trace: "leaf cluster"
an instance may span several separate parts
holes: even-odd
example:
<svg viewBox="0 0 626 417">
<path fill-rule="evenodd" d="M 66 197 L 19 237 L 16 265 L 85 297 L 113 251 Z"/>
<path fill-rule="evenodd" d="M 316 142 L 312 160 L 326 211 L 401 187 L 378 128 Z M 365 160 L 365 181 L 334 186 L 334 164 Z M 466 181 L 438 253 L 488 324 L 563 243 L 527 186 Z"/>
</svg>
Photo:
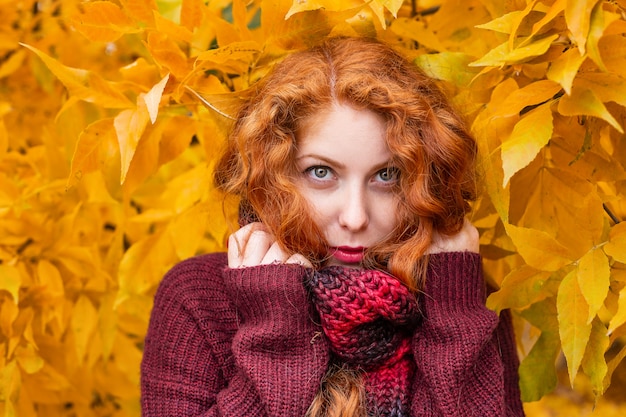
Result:
<svg viewBox="0 0 626 417">
<path fill-rule="evenodd" d="M 553 390 L 557 382 L 557 359 L 564 355 L 572 384 L 580 369 L 596 395 L 604 393 L 626 352 L 626 221 L 624 154 L 626 5 L 623 0 L 444 0 L 440 1 L 362 0 L 232 0 L 96 0 L 0 1 L 0 210 L 0 413 L 6 416 L 139 416 L 138 368 L 154 292 L 164 273 L 176 262 L 199 253 L 221 250 L 235 222 L 237 202 L 220 195 L 211 184 L 211 171 L 241 97 L 284 55 L 329 35 L 374 36 L 392 43 L 441 83 L 469 123 L 480 147 L 483 192 L 471 219 L 479 227 L 486 275 L 496 290 L 488 299 L 489 308 L 513 310 L 523 359 L 520 371 L 524 400 L 535 401 Z"/>
</svg>

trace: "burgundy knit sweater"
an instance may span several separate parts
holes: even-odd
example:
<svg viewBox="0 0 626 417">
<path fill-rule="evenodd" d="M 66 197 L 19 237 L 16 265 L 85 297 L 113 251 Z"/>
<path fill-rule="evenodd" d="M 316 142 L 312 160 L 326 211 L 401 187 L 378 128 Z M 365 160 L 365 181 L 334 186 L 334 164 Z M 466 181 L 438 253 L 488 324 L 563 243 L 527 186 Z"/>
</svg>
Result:
<svg viewBox="0 0 626 417">
<path fill-rule="evenodd" d="M 318 390 L 329 363 L 329 348 L 303 283 L 306 269 L 296 265 L 268 265 L 236 269 L 228 269 L 226 254 L 219 253 L 191 258 L 176 265 L 164 278 L 157 293 L 147 336 L 141 371 L 142 407 L 144 417 L 180 416 L 303 417 Z M 499 317 L 484 306 L 485 293 L 479 254 L 455 252 L 431 255 L 426 285 L 419 304 L 424 317 L 411 340 L 416 369 L 410 390 L 411 416 L 523 416 L 517 374 L 518 360 L 509 316 L 505 312 Z"/>
</svg>

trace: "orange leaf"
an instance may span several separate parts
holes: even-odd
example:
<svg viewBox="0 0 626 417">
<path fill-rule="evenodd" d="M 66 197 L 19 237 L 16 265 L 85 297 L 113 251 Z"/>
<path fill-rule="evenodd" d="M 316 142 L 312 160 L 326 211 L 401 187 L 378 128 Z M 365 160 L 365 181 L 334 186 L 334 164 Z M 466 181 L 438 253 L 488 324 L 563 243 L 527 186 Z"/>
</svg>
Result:
<svg viewBox="0 0 626 417">
<path fill-rule="evenodd" d="M 158 8 L 155 0 L 120 0 L 124 10 L 131 16 L 135 19 L 148 25 L 149 26 L 154 26 L 154 13 Z"/>
<path fill-rule="evenodd" d="M 81 4 L 83 11 L 72 16 L 71 20 L 75 28 L 91 41 L 102 42 L 114 42 L 126 33 L 136 33 L 140 31 L 134 24 L 134 23 L 124 12 L 121 8 L 114 3 L 107 1 L 93 1 Z"/>
</svg>

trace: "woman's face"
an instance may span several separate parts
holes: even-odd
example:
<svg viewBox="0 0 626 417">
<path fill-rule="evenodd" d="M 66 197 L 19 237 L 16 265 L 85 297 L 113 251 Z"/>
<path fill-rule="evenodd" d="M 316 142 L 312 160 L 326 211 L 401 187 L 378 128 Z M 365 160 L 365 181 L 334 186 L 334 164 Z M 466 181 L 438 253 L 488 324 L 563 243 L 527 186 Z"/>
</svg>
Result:
<svg viewBox="0 0 626 417">
<path fill-rule="evenodd" d="M 327 110 L 316 114 L 306 120 L 297 138 L 298 147 L 296 155 L 296 162 L 299 172 L 297 187 L 312 209 L 311 216 L 324 235 L 331 248 L 329 265 L 358 266 L 362 259 L 364 250 L 385 239 L 396 226 L 396 209 L 398 200 L 394 192 L 398 179 L 399 172 L 391 163 L 392 156 L 385 141 L 385 122 L 381 116 L 369 110 L 357 110 L 348 105 L 335 104 Z"/>
</svg>

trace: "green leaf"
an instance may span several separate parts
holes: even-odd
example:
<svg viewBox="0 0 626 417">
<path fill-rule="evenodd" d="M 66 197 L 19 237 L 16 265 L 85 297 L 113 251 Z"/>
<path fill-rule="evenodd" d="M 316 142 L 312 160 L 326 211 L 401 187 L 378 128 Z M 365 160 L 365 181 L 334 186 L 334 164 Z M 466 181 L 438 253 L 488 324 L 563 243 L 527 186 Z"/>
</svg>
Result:
<svg viewBox="0 0 626 417">
<path fill-rule="evenodd" d="M 588 321 L 589 307 L 580 289 L 577 279 L 577 270 L 575 269 L 566 275 L 561 284 L 557 296 L 557 306 L 559 326 L 559 331 L 563 352 L 567 361 L 569 377 L 572 386 L 581 363 L 590 337 L 592 325 Z"/>
<path fill-rule="evenodd" d="M 515 126 L 512 133 L 509 137 L 502 145 L 502 162 L 504 174 L 503 181 L 503 188 L 507 184 L 512 176 L 520 170 L 527 166 L 536 156 L 539 151 L 548 143 L 552 135 L 553 128 L 552 121 L 553 121 L 550 103 L 540 106 L 527 113 Z"/>
<path fill-rule="evenodd" d="M 558 332 L 558 325 L 555 308 L 553 302 L 541 302 L 535 304 L 521 313 L 524 319 L 541 330 L 541 334 L 526 357 L 521 361 L 519 369 L 520 385 L 522 400 L 526 402 L 537 401 L 547 394 L 553 391 L 557 384 L 557 377 L 555 363 L 560 351 L 560 342 Z"/>
<path fill-rule="evenodd" d="M 579 286 L 582 293 L 589 306 L 589 313 L 587 321 L 590 324 L 603 305 L 609 289 L 610 281 L 610 273 L 609 262 L 605 254 L 600 248 L 594 248 L 588 252 L 580 259 L 579 264 L 577 277 Z"/>
<path fill-rule="evenodd" d="M 605 357 L 606 352 L 610 346 L 610 342 L 605 325 L 597 317 L 592 324 L 592 328 L 587 347 L 582 363 L 582 367 L 584 372 L 590 379 L 593 391 L 597 397 L 603 394 L 607 386 L 605 383 L 605 378 L 608 372 L 608 368 Z"/>
</svg>

